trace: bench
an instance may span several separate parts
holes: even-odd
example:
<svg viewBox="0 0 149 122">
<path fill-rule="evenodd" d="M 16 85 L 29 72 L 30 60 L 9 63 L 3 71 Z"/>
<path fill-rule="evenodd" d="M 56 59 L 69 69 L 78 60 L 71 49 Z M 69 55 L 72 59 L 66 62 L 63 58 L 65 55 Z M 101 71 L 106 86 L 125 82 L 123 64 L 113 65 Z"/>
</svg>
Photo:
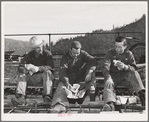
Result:
<svg viewBox="0 0 149 122">
<path fill-rule="evenodd" d="M 95 72 L 96 80 L 96 98 L 98 98 L 94 101 L 90 101 L 90 97 L 88 96 L 87 96 L 82 105 L 83 111 L 82 113 L 96 113 L 101 112 L 101 111 L 103 107 L 103 96 L 102 98 L 104 83 L 104 78 L 99 65 L 102 61 L 103 58 L 95 58 L 98 60 L 98 64 L 97 68 Z M 47 112 L 45 113 L 50 113 L 50 109 L 49 109 L 46 104 L 45 106 L 42 100 L 42 94 L 43 88 L 41 84 L 40 84 L 36 86 L 28 86 L 27 94 L 29 95 L 28 98 L 35 99 L 39 102 L 35 107 L 33 106 L 28 108 L 24 107 L 25 108 L 19 107 L 21 108 L 11 108 L 9 105 L 7 108 L 7 106 L 4 107 L 5 113 L 11 113 L 15 112 L 22 113 L 22 112 L 29 113 L 42 113 Z M 5 100 L 6 105 L 11 101 L 8 98 L 10 94 L 10 97 L 15 94 L 16 84 L 17 83 L 12 83 L 9 78 L 5 78 L 4 81 L 4 89 L 5 93 L 4 97 L 6 97 Z M 59 57 L 55 57 L 54 59 L 55 67 L 55 78 L 53 92 L 55 91 L 59 82 L 59 78 L 58 75 L 60 59 Z M 136 111 L 140 111 L 145 110 L 145 107 L 143 106 L 138 105 L 137 106 L 138 102 L 134 105 L 124 104 L 122 107 L 126 113 L 126 109 L 129 113 L 131 111 L 129 110 Z M 119 91 L 117 95 L 123 96 L 124 95 L 128 95 L 128 99 L 130 96 L 130 94 L 127 87 L 123 86 L 118 86 L 117 89 L 117 91 Z M 68 112 L 69 114 L 69 112 L 73 113 L 75 109 L 76 110 L 78 110 L 74 112 L 78 113 L 78 111 L 80 108 L 80 106 L 72 105 L 70 105 L 70 109 L 71 108 Z M 137 64 L 138 70 L 139 72 L 145 68 L 145 64 Z M 12 66 L 16 67 L 18 66 L 18 62 L 13 62 Z M 40 104 L 41 101 L 41 106 Z M 10 63 L 12 63 L 11 61 Z M 97 111 L 99 112 L 96 112 Z"/>
<path fill-rule="evenodd" d="M 95 72 L 96 80 L 96 93 L 98 94 L 102 93 L 102 92 L 104 85 L 104 77 L 101 70 L 101 65 L 103 61 L 104 57 L 102 55 L 101 57 L 95 56 L 96 60 L 97 58 L 98 64 L 98 65 Z M 55 68 L 55 74 L 54 89 L 52 90 L 55 90 L 59 82 L 59 75 L 58 77 L 59 71 L 60 60 L 62 57 L 62 55 L 58 56 L 60 55 L 54 55 L 53 57 Z M 5 81 L 4 84 L 4 88 L 7 89 L 12 88 L 13 90 L 16 86 L 16 83 L 12 83 L 9 78 L 5 78 L 4 81 Z M 40 89 L 41 92 L 42 88 L 42 84 L 40 84 L 36 86 L 29 86 L 28 89 Z M 140 71 L 145 68 L 145 64 L 137 64 L 138 70 L 139 71 Z M 6 62 L 7 64 L 11 64 L 12 66 L 17 67 L 19 63 L 20 62 Z M 125 86 L 118 86 L 117 89 L 122 89 L 126 90 L 129 89 Z"/>
</svg>

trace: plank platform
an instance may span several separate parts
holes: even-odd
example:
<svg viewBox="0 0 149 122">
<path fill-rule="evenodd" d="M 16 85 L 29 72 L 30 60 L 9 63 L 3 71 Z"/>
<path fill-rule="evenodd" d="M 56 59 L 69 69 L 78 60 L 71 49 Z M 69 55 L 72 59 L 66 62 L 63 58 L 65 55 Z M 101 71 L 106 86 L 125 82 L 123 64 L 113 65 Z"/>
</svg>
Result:
<svg viewBox="0 0 149 122">
<path fill-rule="evenodd" d="M 11 102 L 11 99 L 15 96 L 13 95 L 7 95 L 4 99 L 4 113 L 9 113 L 7 114 L 16 113 L 51 113 L 52 109 L 51 109 L 49 104 L 47 104 L 43 103 L 42 96 L 43 95 L 34 96 L 34 95 L 28 99 L 35 101 L 37 102 L 31 106 L 13 106 Z M 77 104 L 70 104 L 69 108 L 67 108 L 67 112 L 65 113 L 72 113 L 70 114 L 77 113 L 107 113 L 102 111 L 102 110 L 104 103 L 97 95 L 95 101 L 90 101 L 90 97 L 88 96 L 87 96 L 84 101 L 80 109 L 80 105 L 76 103 Z M 129 113 L 140 112 L 140 113 L 145 110 L 145 107 L 137 103 L 138 104 L 126 104 L 122 105 L 122 109 L 123 113 Z M 119 113 L 118 111 L 114 112 L 110 111 L 113 113 Z M 128 95 L 127 97 L 129 97 Z"/>
</svg>

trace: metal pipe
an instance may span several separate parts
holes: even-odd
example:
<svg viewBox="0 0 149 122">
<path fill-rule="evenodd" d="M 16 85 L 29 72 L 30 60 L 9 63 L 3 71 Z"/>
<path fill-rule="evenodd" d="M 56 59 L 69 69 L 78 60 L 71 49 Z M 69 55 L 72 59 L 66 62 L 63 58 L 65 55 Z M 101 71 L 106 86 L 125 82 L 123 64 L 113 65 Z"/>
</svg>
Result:
<svg viewBox="0 0 149 122">
<path fill-rule="evenodd" d="M 27 113 L 29 113 L 32 109 L 32 108 L 28 110 Z"/>
<path fill-rule="evenodd" d="M 119 36 L 119 33 L 143 33 L 141 32 L 126 32 L 120 31 L 122 32 L 105 32 L 101 33 L 103 32 L 99 33 L 52 33 L 38 34 L 6 34 L 3 36 L 23 36 L 36 35 L 73 35 L 86 34 L 118 34 Z"/>
<path fill-rule="evenodd" d="M 9 111 L 8 114 L 9 114 L 15 110 L 17 108 L 15 107 Z"/>
<path fill-rule="evenodd" d="M 51 52 L 51 34 L 49 34 L 49 46 Z"/>
</svg>

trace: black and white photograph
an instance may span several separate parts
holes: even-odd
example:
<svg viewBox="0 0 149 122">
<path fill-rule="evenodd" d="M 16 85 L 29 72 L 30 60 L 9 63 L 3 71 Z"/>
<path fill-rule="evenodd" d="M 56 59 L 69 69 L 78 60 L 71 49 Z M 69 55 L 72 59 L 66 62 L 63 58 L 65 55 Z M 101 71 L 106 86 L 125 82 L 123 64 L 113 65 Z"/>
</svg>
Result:
<svg viewBox="0 0 149 122">
<path fill-rule="evenodd" d="M 2 1 L 1 4 L 1 86 L 1 121 L 97 121 L 148 121 L 148 46 L 148 1 Z"/>
</svg>

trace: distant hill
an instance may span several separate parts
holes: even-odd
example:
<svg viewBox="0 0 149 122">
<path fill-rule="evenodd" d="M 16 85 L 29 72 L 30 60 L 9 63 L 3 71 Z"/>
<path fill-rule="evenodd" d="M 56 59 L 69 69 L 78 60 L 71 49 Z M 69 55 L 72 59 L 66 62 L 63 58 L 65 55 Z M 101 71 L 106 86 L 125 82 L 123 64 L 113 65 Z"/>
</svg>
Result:
<svg viewBox="0 0 149 122">
<path fill-rule="evenodd" d="M 29 43 L 30 42 L 17 40 L 5 38 L 5 51 L 16 51 L 12 54 L 15 55 L 21 55 L 21 56 L 27 52 L 29 52 L 30 48 L 31 50 Z"/>
<path fill-rule="evenodd" d="M 123 36 L 132 36 L 139 39 L 141 41 L 145 41 L 145 36 L 146 24 L 145 19 L 146 21 L 146 18 L 144 14 L 140 19 L 136 21 L 122 27 L 113 29 L 112 31 L 123 31 L 128 32 L 126 31 L 135 32 L 139 31 L 142 32 L 138 34 L 138 33 L 124 34 L 120 34 Z"/>
<path fill-rule="evenodd" d="M 122 27 L 111 29 L 113 30 L 108 31 L 100 29 L 98 30 L 92 31 L 92 33 L 91 34 L 87 34 L 84 36 L 79 36 L 72 38 L 61 39 L 57 41 L 55 45 L 52 45 L 52 53 L 55 54 L 63 54 L 67 52 L 69 48 L 72 41 L 79 41 L 82 45 L 83 49 L 90 53 L 91 54 L 105 54 L 109 49 L 113 47 L 113 43 L 118 34 L 106 34 L 104 33 L 115 32 L 119 32 L 117 31 L 124 32 L 136 32 L 140 31 L 141 32 L 140 34 L 136 33 L 120 33 L 120 36 L 129 36 L 134 37 L 138 39 L 143 42 L 145 42 L 145 30 L 146 24 L 145 20 L 146 16 L 144 14 L 139 20 L 135 20 L 135 21 L 127 25 L 123 25 Z M 17 55 L 22 55 L 26 52 L 30 51 L 30 46 L 28 42 L 16 40 L 10 39 L 5 38 L 5 51 L 15 51 L 14 54 Z M 103 33 L 101 34 L 95 34 L 97 33 Z M 131 46 L 134 43 L 130 43 Z"/>
<path fill-rule="evenodd" d="M 52 48 L 52 53 L 62 54 L 68 51 L 68 49 L 72 41 L 79 41 L 82 45 L 83 49 L 90 53 L 91 54 L 105 54 L 109 49 L 113 47 L 113 43 L 115 39 L 118 35 L 119 34 L 105 34 L 105 33 L 121 31 L 119 32 L 138 32 L 138 31 L 142 33 L 120 33 L 120 36 L 129 36 L 134 37 L 140 40 L 141 41 L 145 41 L 145 26 L 146 24 L 145 19 L 145 15 L 143 15 L 140 19 L 136 21 L 118 28 L 114 28 L 113 30 L 107 31 L 101 29 L 99 30 L 92 31 L 92 33 L 91 34 L 87 34 L 84 36 L 80 36 L 69 39 L 62 39 L 57 42 Z M 97 33 L 103 33 L 101 34 L 95 34 Z M 134 43 L 128 43 L 131 45 Z"/>
</svg>

